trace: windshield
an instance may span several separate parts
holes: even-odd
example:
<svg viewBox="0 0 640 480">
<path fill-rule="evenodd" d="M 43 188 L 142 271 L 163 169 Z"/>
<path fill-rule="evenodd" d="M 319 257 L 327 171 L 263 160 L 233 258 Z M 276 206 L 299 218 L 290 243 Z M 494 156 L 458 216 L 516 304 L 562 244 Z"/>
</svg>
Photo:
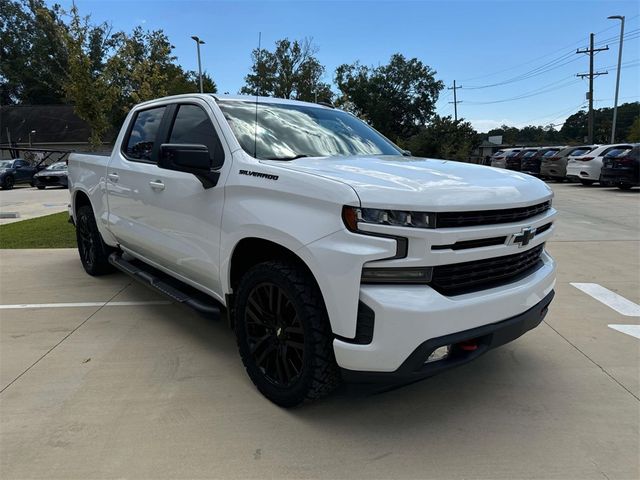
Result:
<svg viewBox="0 0 640 480">
<path fill-rule="evenodd" d="M 538 151 L 526 151 L 528 152 L 524 153 L 523 157 L 526 158 L 532 157 Z"/>
<path fill-rule="evenodd" d="M 506 157 L 513 157 L 517 155 L 520 151 L 521 150 L 515 150 L 508 152 L 506 155 Z"/>
<path fill-rule="evenodd" d="M 5 161 L 0 161 L 0 169 L 11 168 L 12 166 L 13 160 L 3 160 Z"/>
<path fill-rule="evenodd" d="M 545 157 L 551 157 L 555 155 L 555 154 L 559 152 L 559 150 L 549 150 L 542 156 Z"/>
<path fill-rule="evenodd" d="M 66 162 L 59 162 L 55 163 L 46 168 L 46 170 L 54 170 L 56 171 L 65 170 L 67 169 L 67 165 Z"/>
<path fill-rule="evenodd" d="M 223 100 L 218 103 L 234 134 L 245 152 L 260 159 L 289 160 L 305 156 L 311 157 L 361 155 L 399 155 L 403 153 L 383 136 L 355 117 L 345 112 L 339 110 L 296 104 L 258 103 L 256 129 L 256 104 L 244 101 Z"/>
</svg>

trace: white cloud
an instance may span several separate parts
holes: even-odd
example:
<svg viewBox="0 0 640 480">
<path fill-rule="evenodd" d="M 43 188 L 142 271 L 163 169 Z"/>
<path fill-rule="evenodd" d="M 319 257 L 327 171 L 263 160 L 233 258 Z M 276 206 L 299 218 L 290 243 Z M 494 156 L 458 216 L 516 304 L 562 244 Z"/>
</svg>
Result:
<svg viewBox="0 0 640 480">
<path fill-rule="evenodd" d="M 464 119 L 471 123 L 475 130 L 479 132 L 488 132 L 489 130 L 501 127 L 502 125 L 515 126 L 521 126 L 515 121 L 508 119 L 495 120 L 487 119 Z"/>
</svg>

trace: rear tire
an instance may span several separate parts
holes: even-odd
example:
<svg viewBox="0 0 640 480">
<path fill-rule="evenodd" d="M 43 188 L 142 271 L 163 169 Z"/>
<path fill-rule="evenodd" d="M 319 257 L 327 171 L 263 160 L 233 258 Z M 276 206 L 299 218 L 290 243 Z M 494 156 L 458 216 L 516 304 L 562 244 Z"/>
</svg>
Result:
<svg viewBox="0 0 640 480">
<path fill-rule="evenodd" d="M 279 261 L 270 261 L 257 265 L 248 271 L 241 280 L 237 292 L 235 306 L 235 327 L 239 351 L 247 373 L 260 392 L 272 402 L 283 407 L 291 407 L 326 396 L 340 384 L 339 371 L 335 360 L 332 342 L 333 338 L 326 309 L 318 286 L 308 272 L 292 264 Z"/>
<path fill-rule="evenodd" d="M 7 175 L 3 180 L 1 185 L 0 187 L 4 190 L 9 190 L 13 188 L 15 183 L 14 177 L 11 175 Z"/>
<path fill-rule="evenodd" d="M 39 190 L 44 190 L 45 188 L 45 186 L 41 186 L 39 185 L 35 187 Z"/>
<path fill-rule="evenodd" d="M 619 189 L 624 190 L 629 190 L 633 188 L 633 185 L 629 184 L 621 184 L 617 185 Z"/>
<path fill-rule="evenodd" d="M 580 179 L 580 182 L 585 186 L 590 186 L 594 184 L 594 180 Z"/>
<path fill-rule="evenodd" d="M 76 235 L 79 253 L 82 264 L 85 270 L 89 275 L 96 276 L 104 275 L 115 271 L 115 267 L 110 264 L 108 260 L 109 256 L 115 249 L 105 244 L 98 229 L 92 208 L 88 204 L 78 208 L 76 218 Z"/>
</svg>

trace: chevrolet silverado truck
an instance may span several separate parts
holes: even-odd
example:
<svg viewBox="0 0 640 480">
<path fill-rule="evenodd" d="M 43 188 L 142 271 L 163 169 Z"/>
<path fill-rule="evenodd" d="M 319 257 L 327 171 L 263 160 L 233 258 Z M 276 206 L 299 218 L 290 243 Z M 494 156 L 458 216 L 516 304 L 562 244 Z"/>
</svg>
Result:
<svg viewBox="0 0 640 480">
<path fill-rule="evenodd" d="M 289 407 L 327 395 L 343 381 L 392 386 L 413 382 L 472 360 L 491 349 L 514 340 L 541 322 L 554 295 L 555 264 L 544 248 L 554 229 L 553 192 L 542 182 L 524 174 L 477 165 L 412 157 L 352 114 L 324 105 L 271 98 L 191 94 L 158 99 L 137 105 L 129 112 L 110 156 L 71 154 L 69 161 L 70 216 L 76 228 L 80 260 L 88 275 L 102 275 L 117 269 L 205 315 L 226 318 L 234 332 L 246 372 L 261 393 L 276 404 Z"/>
</svg>

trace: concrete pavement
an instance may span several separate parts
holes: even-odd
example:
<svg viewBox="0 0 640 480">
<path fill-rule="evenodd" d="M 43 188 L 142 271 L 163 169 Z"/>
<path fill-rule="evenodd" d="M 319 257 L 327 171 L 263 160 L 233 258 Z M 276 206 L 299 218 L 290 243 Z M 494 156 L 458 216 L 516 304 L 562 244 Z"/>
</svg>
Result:
<svg viewBox="0 0 640 480">
<path fill-rule="evenodd" d="M 294 410 L 282 410 L 261 397 L 244 373 L 233 335 L 222 322 L 212 322 L 179 305 L 140 305 L 0 310 L 0 469 L 3 478 L 482 478 L 630 479 L 639 477 L 640 416 L 639 359 L 640 340 L 608 328 L 608 324 L 639 324 L 640 318 L 623 316 L 569 284 L 573 282 L 594 282 L 640 304 L 640 194 L 557 184 L 554 204 L 560 211 L 557 234 L 548 247 L 559 263 L 557 295 L 546 321 L 537 329 L 468 365 L 414 385 L 380 395 L 360 396 L 343 390 L 326 400 Z M 164 300 L 120 274 L 95 279 L 85 275 L 74 250 L 42 251 L 0 251 L 0 304 L 79 302 L 143 302 Z"/>
<path fill-rule="evenodd" d="M 15 218 L 0 218 L 0 224 L 4 224 L 31 218 L 34 218 L 59 212 L 66 211 L 70 200 L 68 190 L 64 188 L 51 187 L 41 190 L 25 185 L 17 185 L 13 190 L 0 190 L 0 213 L 7 214 L 17 213 L 19 215 Z"/>
</svg>

